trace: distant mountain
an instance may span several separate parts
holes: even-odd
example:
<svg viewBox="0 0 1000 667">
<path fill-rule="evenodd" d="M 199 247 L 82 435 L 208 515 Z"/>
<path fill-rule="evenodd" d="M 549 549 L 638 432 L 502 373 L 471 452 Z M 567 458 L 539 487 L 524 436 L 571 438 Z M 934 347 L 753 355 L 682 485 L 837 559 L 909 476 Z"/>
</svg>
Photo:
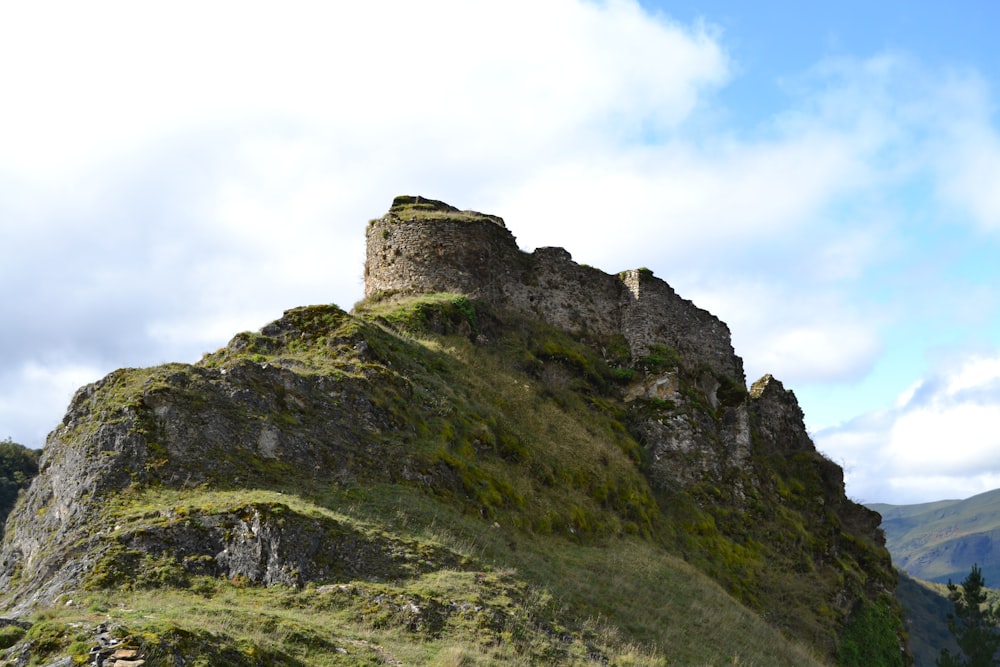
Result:
<svg viewBox="0 0 1000 667">
<path fill-rule="evenodd" d="M 886 534 L 887 546 L 897 567 L 914 577 L 943 584 L 950 579 L 957 583 L 964 579 L 973 564 L 978 563 L 982 569 L 987 585 L 995 589 L 1000 583 L 1000 488 L 963 500 L 945 500 L 929 503 L 909 505 L 872 504 L 868 506 L 883 516 L 882 527 Z"/>
</svg>

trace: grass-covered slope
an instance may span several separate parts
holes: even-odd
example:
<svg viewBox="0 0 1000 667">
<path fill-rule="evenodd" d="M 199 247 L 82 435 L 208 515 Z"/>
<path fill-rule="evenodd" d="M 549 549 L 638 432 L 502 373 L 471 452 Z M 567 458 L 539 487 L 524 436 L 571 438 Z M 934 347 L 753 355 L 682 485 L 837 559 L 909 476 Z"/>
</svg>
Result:
<svg viewBox="0 0 1000 667">
<path fill-rule="evenodd" d="M 196 553 L 178 559 L 170 549 L 161 553 L 119 551 L 100 563 L 72 599 L 36 613 L 26 637 L 34 640 L 33 655 L 84 654 L 99 646 L 100 634 L 107 627 L 109 646 L 135 649 L 152 664 L 169 664 L 177 656 L 211 665 L 464 664 L 677 664 L 798 665 L 819 664 L 806 649 L 790 642 L 693 568 L 641 539 L 627 537 L 586 545 L 551 536 L 517 536 L 447 507 L 423 494 L 398 487 L 374 487 L 349 499 L 330 499 L 317 503 L 272 492 L 237 493 L 156 491 L 138 494 L 113 514 L 123 533 L 202 522 L 211 516 L 242 515 L 261 508 L 286 522 L 327 522 L 381 544 L 383 559 L 373 557 L 354 571 L 332 573 L 309 585 L 257 585 L 246 576 L 219 577 L 202 569 Z"/>
<path fill-rule="evenodd" d="M 960 655 L 960 650 L 947 625 L 947 616 L 954 611 L 946 586 L 915 579 L 901 572 L 895 595 L 903 610 L 905 623 L 908 632 L 910 653 L 913 657 L 915 667 L 934 667 L 943 649 L 947 649 L 954 655 Z"/>
<path fill-rule="evenodd" d="M 542 664 L 810 665 L 840 659 L 842 664 L 901 664 L 893 609 L 878 594 L 890 577 L 882 546 L 853 523 L 854 514 L 833 504 L 838 479 L 815 452 L 785 456 L 760 446 L 743 480 L 704 479 L 688 489 L 652 485 L 640 424 L 694 410 L 707 430 L 728 413 L 699 398 L 692 378 L 673 368 L 690 402 L 623 401 L 627 386 L 673 362 L 668 350 L 655 359 L 631 360 L 619 341 L 582 341 L 524 318 L 491 312 L 459 295 L 433 296 L 362 304 L 351 315 L 331 305 L 294 309 L 257 333 L 245 333 L 197 364 L 121 370 L 79 392 L 47 445 L 39 476 L 17 504 L 0 555 L 4 608 L 21 619 L 0 628 L 5 664 L 48 664 L 65 655 L 80 663 L 113 657 L 167 664 L 260 665 L 404 664 Z M 733 389 L 731 402 L 749 400 Z"/>
</svg>

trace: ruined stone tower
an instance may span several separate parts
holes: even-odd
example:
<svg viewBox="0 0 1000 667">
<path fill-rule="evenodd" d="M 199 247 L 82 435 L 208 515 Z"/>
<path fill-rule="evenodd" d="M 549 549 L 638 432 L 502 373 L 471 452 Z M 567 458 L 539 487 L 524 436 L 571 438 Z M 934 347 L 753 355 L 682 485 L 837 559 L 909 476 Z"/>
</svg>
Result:
<svg viewBox="0 0 1000 667">
<path fill-rule="evenodd" d="M 416 293 L 459 292 L 496 304 L 502 297 L 502 282 L 516 262 L 520 253 L 513 235 L 507 230 L 501 218 L 473 212 L 463 212 L 442 202 L 419 197 L 396 197 L 387 215 L 369 222 L 366 234 L 367 247 L 365 275 L 365 298 L 382 293 L 412 294 Z"/>
<path fill-rule="evenodd" d="M 567 251 L 560 248 L 538 248 L 532 253 L 522 252 L 501 217 L 460 210 L 445 203 L 417 196 L 397 196 L 387 214 L 368 223 L 364 294 L 368 298 L 441 292 L 463 293 L 499 308 L 511 308 L 572 332 L 594 337 L 624 336 L 634 357 L 646 355 L 654 344 L 675 349 L 689 366 L 705 365 L 744 384 L 742 360 L 734 353 L 728 326 L 710 313 L 677 295 L 671 287 L 647 270 L 632 270 L 613 275 L 575 263 Z"/>
</svg>

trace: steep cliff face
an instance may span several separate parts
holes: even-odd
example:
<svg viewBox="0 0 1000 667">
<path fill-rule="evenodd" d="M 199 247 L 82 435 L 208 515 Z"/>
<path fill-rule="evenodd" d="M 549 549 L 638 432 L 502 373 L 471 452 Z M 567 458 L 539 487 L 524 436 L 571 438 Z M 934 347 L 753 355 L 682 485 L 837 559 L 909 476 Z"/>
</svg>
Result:
<svg viewBox="0 0 1000 667">
<path fill-rule="evenodd" d="M 429 639 L 469 631 L 493 647 L 510 640 L 513 623 L 534 639 L 517 644 L 521 659 L 569 660 L 577 649 L 601 662 L 634 640 L 670 661 L 705 663 L 731 660 L 688 631 L 669 633 L 685 612 L 674 571 L 698 582 L 681 556 L 782 631 L 832 659 L 862 611 L 883 603 L 895 580 L 876 515 L 845 497 L 841 469 L 814 450 L 793 393 L 768 375 L 748 390 L 725 323 L 680 297 L 645 269 L 611 275 L 575 264 L 561 248 L 522 253 L 500 219 L 406 196 L 367 228 L 366 299 L 349 314 L 332 305 L 297 308 L 255 333 L 243 333 L 197 364 L 121 370 L 79 391 L 47 443 L 38 477 L 13 511 L 0 552 L 0 584 L 8 614 L 22 614 L 93 591 L 216 590 L 220 581 L 325 592 L 297 602 L 317 612 L 340 604 L 357 624 L 377 617 Z M 561 617 L 517 587 L 530 585 L 488 573 L 512 568 L 537 577 L 530 586 L 557 587 L 567 608 Z M 597 645 L 580 623 L 598 615 L 634 629 L 618 643 Z M 567 564 L 585 561 L 631 592 L 585 587 L 588 578 Z M 772 665 L 810 662 L 751 647 L 745 637 L 721 650 L 769 655 Z M 438 520 L 447 524 L 448 538 L 424 534 Z M 661 609 L 658 616 L 635 611 L 635 598 Z M 525 620 L 497 601 L 514 597 Z M 548 561 L 567 563 L 565 572 L 540 569 Z M 614 553 L 645 554 L 630 565 Z M 447 581 L 469 582 L 461 594 Z"/>
</svg>

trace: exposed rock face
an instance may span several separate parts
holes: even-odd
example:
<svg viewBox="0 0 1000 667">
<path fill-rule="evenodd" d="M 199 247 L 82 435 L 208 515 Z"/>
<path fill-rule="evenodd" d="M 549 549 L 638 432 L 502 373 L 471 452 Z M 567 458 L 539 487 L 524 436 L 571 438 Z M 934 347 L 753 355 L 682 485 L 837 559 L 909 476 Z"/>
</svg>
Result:
<svg viewBox="0 0 1000 667">
<path fill-rule="evenodd" d="M 7 524 L 10 539 L 5 539 L 0 556 L 0 589 L 12 590 L 14 578 L 34 581 L 25 609 L 37 601 L 50 601 L 56 593 L 77 582 L 94 557 L 88 550 L 90 545 L 81 533 L 81 527 L 88 524 L 97 496 L 127 485 L 133 473 L 144 469 L 148 453 L 144 441 L 136 430 L 136 411 L 123 408 L 103 423 L 73 435 L 72 446 L 62 446 L 57 440 L 60 430 L 72 431 L 74 423 L 86 413 L 88 400 L 98 388 L 99 383 L 82 388 L 77 392 L 62 426 L 50 435 L 40 463 L 40 473 L 16 507 Z M 77 558 L 71 558 L 63 545 L 77 543 Z M 102 382 L 114 382 L 111 375 Z"/>
<path fill-rule="evenodd" d="M 111 526 L 94 525 L 109 497 L 125 489 L 147 485 L 234 487 L 282 487 L 296 482 L 349 482 L 362 470 L 366 480 L 391 479 L 404 473 L 406 454 L 387 455 L 373 435 L 397 427 L 389 413 L 373 403 L 369 380 L 346 377 L 306 376 L 275 365 L 242 360 L 218 369 L 175 364 L 149 369 L 122 369 L 77 391 L 61 424 L 49 435 L 37 477 L 7 524 L 14 536 L 0 547 L 0 589 L 11 591 L 23 586 L 27 596 L 19 600 L 19 609 L 50 599 L 73 584 L 101 557 Z M 305 336 L 293 314 L 263 329 L 252 344 L 263 348 L 280 346 Z M 391 376 L 377 380 L 378 370 L 368 372 L 390 395 L 397 389 Z M 229 349 L 242 350 L 252 343 L 241 333 L 230 344 Z M 335 321 L 348 317 L 340 308 L 328 307 L 323 315 Z M 281 580 L 269 565 L 268 573 L 252 579 L 263 582 Z M 245 567 L 220 563 L 219 567 L 241 573 Z M 60 547 L 74 542 L 78 546 L 68 550 Z"/>
<path fill-rule="evenodd" d="M 792 391 L 785 389 L 782 383 L 768 374 L 753 384 L 750 390 L 751 404 L 762 438 L 775 445 L 778 450 L 787 455 L 814 450 L 814 446 L 805 428 L 803 413 Z"/>
<path fill-rule="evenodd" d="M 181 515 L 169 512 L 156 518 L 155 524 L 121 531 L 117 538 L 120 549 L 109 555 L 112 560 L 105 564 L 111 571 L 103 576 L 114 578 L 123 561 L 148 555 L 175 560 L 185 564 L 183 573 L 240 578 L 253 584 L 299 586 L 315 581 L 370 579 L 393 580 L 446 565 L 460 566 L 453 554 L 442 549 L 432 553 L 415 551 L 414 545 L 375 533 L 366 533 L 328 517 L 304 516 L 279 503 L 253 503 L 222 513 L 200 512 Z"/>
<path fill-rule="evenodd" d="M 612 275 L 575 263 L 568 252 L 560 248 L 541 248 L 530 254 L 522 252 L 500 218 L 457 209 L 441 202 L 418 197 L 397 197 L 387 215 L 370 223 L 367 232 L 366 295 L 372 297 L 388 293 L 461 292 L 501 308 L 509 308 L 599 341 L 618 336 L 624 338 L 634 359 L 644 357 L 657 347 L 673 350 L 680 372 L 694 376 L 712 410 L 719 408 L 721 382 L 745 386 L 742 361 L 733 351 L 729 328 L 712 314 L 679 297 L 669 285 L 643 268 Z M 741 392 L 722 409 L 720 420 L 682 410 L 665 419 L 649 420 L 641 428 L 653 462 L 653 479 L 662 486 L 685 485 L 708 474 L 720 479 L 728 469 L 743 470 L 749 455 L 750 436 L 748 407 Z M 659 398 L 683 406 L 679 382 L 673 382 L 673 390 Z"/>
</svg>

